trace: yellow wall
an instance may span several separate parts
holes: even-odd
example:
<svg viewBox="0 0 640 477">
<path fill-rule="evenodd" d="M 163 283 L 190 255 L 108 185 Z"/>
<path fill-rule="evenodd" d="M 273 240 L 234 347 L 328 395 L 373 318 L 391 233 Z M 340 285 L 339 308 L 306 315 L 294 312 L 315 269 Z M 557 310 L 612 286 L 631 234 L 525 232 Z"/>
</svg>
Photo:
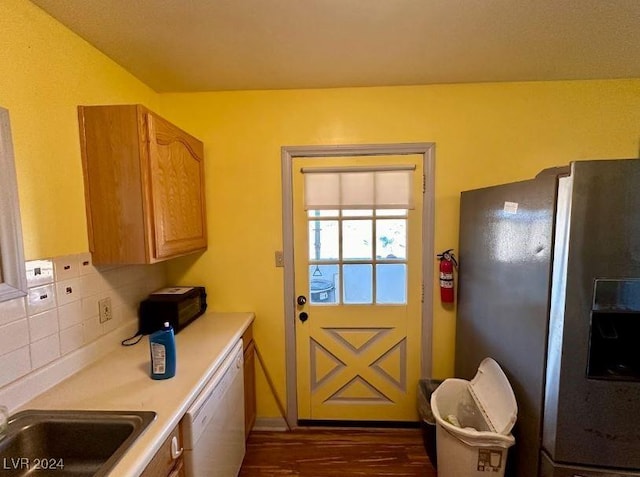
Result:
<svg viewBox="0 0 640 477">
<path fill-rule="evenodd" d="M 284 396 L 284 342 L 282 269 L 274 268 L 274 251 L 282 248 L 280 146 L 285 145 L 409 142 L 436 142 L 436 251 L 457 246 L 459 191 L 533 176 L 542 168 L 582 158 L 637 157 L 640 133 L 640 80 L 501 84 L 456 85 L 293 91 L 236 92 L 159 95 L 26 0 L 3 0 L 0 6 L 0 105 L 9 109 L 11 116 L 27 259 L 65 255 L 87 250 L 87 243 L 76 111 L 77 104 L 143 103 L 205 141 L 210 247 L 204 255 L 177 259 L 171 268 L 176 281 L 206 285 L 213 310 L 252 310 L 257 313 L 256 336 L 280 395 Z M 434 376 L 451 375 L 455 326 L 454 312 L 436 305 L 434 331 Z M 259 382 L 259 411 L 262 416 L 279 415 L 262 378 Z"/>
<path fill-rule="evenodd" d="M 9 110 L 13 136 L 26 258 L 31 259 L 64 255 L 88 251 L 76 106 L 80 104 L 142 103 L 154 109 L 158 97 L 156 93 L 27 0 L 1 0 L 0 8 L 0 105 Z"/>
<path fill-rule="evenodd" d="M 282 248 L 280 147 L 284 145 L 306 145 L 355 143 L 436 142 L 436 251 L 457 246 L 459 193 L 464 190 L 532 177 L 541 169 L 587 158 L 637 157 L 640 137 L 640 80 L 455 85 L 317 90 L 230 92 L 161 95 L 161 111 L 205 141 L 207 194 L 210 243 L 205 255 L 178 260 L 169 268 L 176 282 L 206 285 L 213 310 L 254 310 L 257 314 L 256 337 L 281 396 L 285 395 L 284 361 L 283 284 L 282 269 L 274 267 L 274 251 Z M 442 309 L 434 287 L 434 376 L 447 377 L 453 373 L 455 311 Z M 260 415 L 279 415 L 262 380 L 259 381 Z"/>
</svg>

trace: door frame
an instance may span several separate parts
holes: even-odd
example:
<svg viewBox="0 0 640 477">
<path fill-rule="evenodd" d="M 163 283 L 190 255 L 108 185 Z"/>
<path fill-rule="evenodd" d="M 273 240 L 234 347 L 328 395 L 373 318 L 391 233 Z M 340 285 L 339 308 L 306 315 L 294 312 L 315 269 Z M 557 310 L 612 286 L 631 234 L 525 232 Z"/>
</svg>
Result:
<svg viewBox="0 0 640 477">
<path fill-rule="evenodd" d="M 422 299 L 421 314 L 422 319 L 420 376 L 430 377 L 432 369 L 433 286 L 434 262 L 433 258 L 434 244 L 435 209 L 435 143 L 394 143 L 388 144 L 297 146 L 283 146 L 281 150 L 283 242 L 284 270 L 284 296 L 286 391 L 286 419 L 290 426 L 297 426 L 298 419 L 297 402 L 297 382 L 295 320 L 295 295 L 293 237 L 293 182 L 292 167 L 294 158 L 321 158 L 357 156 L 422 155 L 423 167 L 422 259 Z"/>
</svg>

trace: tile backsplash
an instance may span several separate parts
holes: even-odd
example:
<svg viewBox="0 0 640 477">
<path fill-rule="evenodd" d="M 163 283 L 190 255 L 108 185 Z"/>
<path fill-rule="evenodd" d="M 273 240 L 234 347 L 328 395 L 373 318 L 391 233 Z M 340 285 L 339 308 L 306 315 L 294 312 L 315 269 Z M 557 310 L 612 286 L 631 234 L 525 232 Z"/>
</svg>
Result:
<svg viewBox="0 0 640 477">
<path fill-rule="evenodd" d="M 53 366 L 64 359 L 101 339 L 107 339 L 109 347 L 117 348 L 123 338 L 116 330 L 136 329 L 138 303 L 151 292 L 167 285 L 165 264 L 120 266 L 116 267 L 93 267 L 89 253 L 26 262 L 25 269 L 29 289 L 26 297 L 0 303 L 0 396 L 4 387 L 13 386 L 22 379 L 27 379 L 29 375 Z M 101 324 L 98 302 L 109 297 L 111 319 Z"/>
</svg>

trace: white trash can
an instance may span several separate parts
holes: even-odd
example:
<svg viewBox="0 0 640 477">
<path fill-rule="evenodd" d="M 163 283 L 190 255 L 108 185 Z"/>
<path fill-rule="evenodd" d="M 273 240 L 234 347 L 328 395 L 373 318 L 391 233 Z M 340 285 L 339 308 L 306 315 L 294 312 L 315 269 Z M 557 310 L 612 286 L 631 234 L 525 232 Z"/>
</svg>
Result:
<svg viewBox="0 0 640 477">
<path fill-rule="evenodd" d="M 436 389 L 431 398 L 431 407 L 436 423 L 436 439 L 438 470 L 438 477 L 476 477 L 489 475 L 499 477 L 504 475 L 508 448 L 516 443 L 511 431 L 517 419 L 517 405 L 513 391 L 504 373 L 495 360 L 487 358 L 482 361 L 474 378 L 470 381 L 454 378 L 447 379 Z"/>
</svg>

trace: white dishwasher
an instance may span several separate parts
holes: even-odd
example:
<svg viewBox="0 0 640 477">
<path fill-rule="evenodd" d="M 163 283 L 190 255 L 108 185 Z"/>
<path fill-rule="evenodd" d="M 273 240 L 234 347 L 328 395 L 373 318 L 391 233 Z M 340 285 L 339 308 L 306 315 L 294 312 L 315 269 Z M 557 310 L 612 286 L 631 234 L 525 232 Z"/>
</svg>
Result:
<svg viewBox="0 0 640 477">
<path fill-rule="evenodd" d="M 207 383 L 191 407 L 186 413 L 183 421 L 185 466 L 187 477 L 237 477 L 245 454 L 244 413 L 243 346 L 241 339 L 223 362 L 212 378 Z"/>
</svg>

